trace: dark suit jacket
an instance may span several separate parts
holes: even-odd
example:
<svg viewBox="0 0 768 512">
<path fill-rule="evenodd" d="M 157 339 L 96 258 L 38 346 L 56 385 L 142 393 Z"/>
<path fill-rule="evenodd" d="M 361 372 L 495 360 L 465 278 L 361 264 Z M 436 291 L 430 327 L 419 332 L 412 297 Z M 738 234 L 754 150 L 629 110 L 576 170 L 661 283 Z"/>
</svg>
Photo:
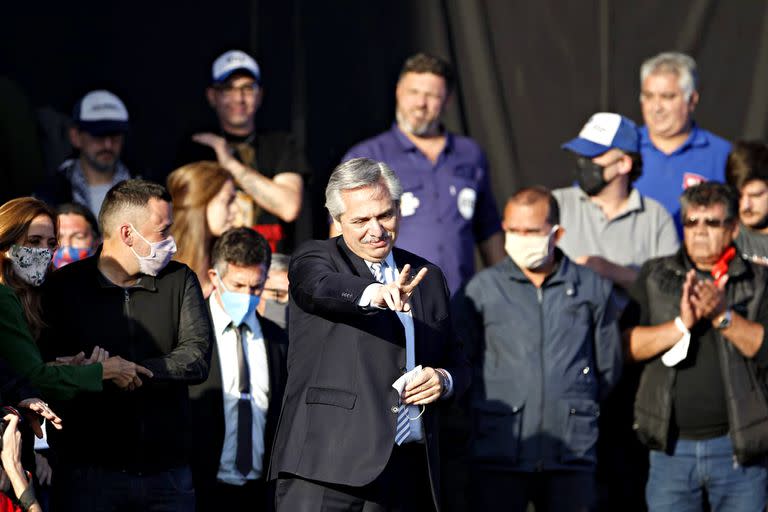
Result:
<svg viewBox="0 0 768 512">
<path fill-rule="evenodd" d="M 217 343 L 213 343 L 209 376 L 205 383 L 189 387 L 191 411 L 192 452 L 190 456 L 194 482 L 196 488 L 213 485 L 216 481 L 223 446 L 225 431 L 221 369 Z M 269 375 L 270 394 L 264 434 L 264 456 L 261 474 L 266 477 L 270 451 L 276 428 L 286 380 L 287 333 L 275 323 L 256 314 L 265 340 Z"/>
<path fill-rule="evenodd" d="M 328 240 L 307 242 L 294 253 L 289 271 L 290 291 L 288 381 L 269 473 L 271 479 L 284 472 L 317 481 L 361 487 L 371 482 L 383 471 L 393 449 L 397 414 L 398 394 L 390 385 L 405 371 L 405 338 L 403 326 L 393 311 L 359 307 L 358 303 L 365 288 L 375 282 L 365 262 L 349 250 L 341 236 Z M 449 309 L 449 292 L 443 275 L 438 267 L 407 251 L 394 248 L 393 255 L 398 269 L 408 263 L 416 270 L 426 265 L 428 272 L 411 297 L 415 332 L 416 365 L 445 368 L 452 374 L 455 396 L 463 394 L 469 383 L 469 367 L 460 345 L 452 333 Z M 438 496 L 439 469 L 436 408 L 431 403 L 422 417 L 425 430 L 426 449 L 434 495 Z"/>
</svg>

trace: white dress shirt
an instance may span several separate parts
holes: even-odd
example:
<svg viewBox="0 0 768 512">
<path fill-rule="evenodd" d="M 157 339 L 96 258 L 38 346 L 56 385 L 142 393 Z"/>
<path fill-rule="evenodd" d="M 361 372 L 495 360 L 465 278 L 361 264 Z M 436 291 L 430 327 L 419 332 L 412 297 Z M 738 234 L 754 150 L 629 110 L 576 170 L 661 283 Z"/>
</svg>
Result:
<svg viewBox="0 0 768 512">
<path fill-rule="evenodd" d="M 236 469 L 235 463 L 237 444 L 237 410 L 240 397 L 238 377 L 237 346 L 237 337 L 232 321 L 216 299 L 214 291 L 209 300 L 221 371 L 225 425 L 225 435 L 217 479 L 231 485 L 244 485 L 246 481 L 260 478 L 266 468 L 262 468 L 264 449 L 264 432 L 269 401 L 269 373 L 265 341 L 255 312 L 246 317 L 244 324 L 248 326 L 244 341 L 244 353 L 249 367 L 250 383 L 250 397 L 253 419 L 252 439 L 253 443 L 253 470 L 245 477 Z"/>
</svg>

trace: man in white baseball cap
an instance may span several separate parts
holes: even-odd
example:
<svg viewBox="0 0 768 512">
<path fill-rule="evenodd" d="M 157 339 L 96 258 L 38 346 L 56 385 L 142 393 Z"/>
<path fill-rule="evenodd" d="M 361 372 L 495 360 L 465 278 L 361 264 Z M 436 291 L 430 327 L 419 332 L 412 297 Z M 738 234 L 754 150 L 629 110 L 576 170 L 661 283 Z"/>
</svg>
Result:
<svg viewBox="0 0 768 512">
<path fill-rule="evenodd" d="M 120 160 L 126 134 L 129 128 L 129 115 L 124 103 L 114 94 L 106 90 L 95 90 L 88 93 L 77 102 L 73 111 L 73 124 L 69 132 L 70 142 L 78 153 L 76 157 L 65 161 L 51 179 L 36 195 L 53 206 L 73 202 L 80 203 L 87 207 L 97 216 L 106 193 L 113 185 L 123 180 L 131 178 L 131 174 Z"/>
<path fill-rule="evenodd" d="M 255 117 L 263 97 L 261 68 L 251 56 L 241 50 L 230 50 L 219 56 L 213 63 L 211 83 L 206 90 L 206 98 L 219 120 L 216 128 L 198 132 L 184 142 L 177 155 L 177 165 L 202 160 L 216 160 L 231 173 L 240 191 L 241 211 L 254 213 L 245 216 L 244 223 L 260 232 L 269 242 L 273 251 L 290 253 L 294 245 L 295 222 L 302 208 L 304 182 L 309 177 L 309 169 L 302 152 L 296 145 L 293 137 L 289 133 L 256 131 Z"/>
<path fill-rule="evenodd" d="M 574 260 L 589 267 L 625 290 L 633 283 L 639 267 L 648 259 L 673 253 L 678 249 L 678 241 L 673 221 L 664 208 L 657 202 L 641 195 L 631 184 L 642 174 L 642 161 L 639 154 L 639 135 L 635 123 L 620 114 L 602 112 L 592 115 L 577 137 L 561 146 L 575 156 L 575 186 L 558 189 L 553 192 L 561 207 L 561 223 L 566 232 L 559 246 Z"/>
</svg>

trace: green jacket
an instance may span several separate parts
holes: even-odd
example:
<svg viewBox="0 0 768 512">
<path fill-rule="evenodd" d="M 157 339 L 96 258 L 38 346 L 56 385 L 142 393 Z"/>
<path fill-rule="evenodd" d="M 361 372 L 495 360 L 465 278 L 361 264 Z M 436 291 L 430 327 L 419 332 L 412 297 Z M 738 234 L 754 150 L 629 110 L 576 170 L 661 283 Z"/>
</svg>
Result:
<svg viewBox="0 0 768 512">
<path fill-rule="evenodd" d="M 102 364 L 94 364 L 83 366 L 52 366 L 46 365 L 28 327 L 20 301 L 12 289 L 4 285 L 0 285 L 0 358 L 19 374 L 24 376 L 43 393 L 44 397 L 65 400 L 73 398 L 79 391 L 87 391 L 98 392 L 102 390 Z"/>
</svg>

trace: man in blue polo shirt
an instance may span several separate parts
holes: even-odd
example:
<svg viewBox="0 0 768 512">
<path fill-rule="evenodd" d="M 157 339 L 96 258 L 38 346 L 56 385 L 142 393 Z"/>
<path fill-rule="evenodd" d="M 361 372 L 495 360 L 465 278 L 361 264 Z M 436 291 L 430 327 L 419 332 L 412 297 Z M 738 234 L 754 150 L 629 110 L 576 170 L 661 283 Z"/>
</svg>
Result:
<svg viewBox="0 0 768 512">
<path fill-rule="evenodd" d="M 688 187 L 710 180 L 724 182 L 725 164 L 731 147 L 729 142 L 699 127 L 691 118 L 699 99 L 696 62 L 689 55 L 668 52 L 659 54 L 645 61 L 640 70 L 641 88 L 640 101 L 645 124 L 641 129 L 641 150 L 644 172 L 635 185 L 639 192 L 661 202 L 675 219 L 678 235 L 682 233 L 679 215 L 679 196 Z"/>
<path fill-rule="evenodd" d="M 452 90 L 452 72 L 448 63 L 438 58 L 421 53 L 408 59 L 401 71 L 396 91 L 396 122 L 389 130 L 355 146 L 343 157 L 343 161 L 358 157 L 365 157 L 384 162 L 395 171 L 402 184 L 404 193 L 401 198 L 401 225 L 396 245 L 426 258 L 440 267 L 444 273 L 452 295 L 475 274 L 474 248 L 477 243 L 484 264 L 490 265 L 502 260 L 505 255 L 499 215 L 491 190 L 487 159 L 478 144 L 469 138 L 447 132 L 439 120 Z"/>
</svg>

